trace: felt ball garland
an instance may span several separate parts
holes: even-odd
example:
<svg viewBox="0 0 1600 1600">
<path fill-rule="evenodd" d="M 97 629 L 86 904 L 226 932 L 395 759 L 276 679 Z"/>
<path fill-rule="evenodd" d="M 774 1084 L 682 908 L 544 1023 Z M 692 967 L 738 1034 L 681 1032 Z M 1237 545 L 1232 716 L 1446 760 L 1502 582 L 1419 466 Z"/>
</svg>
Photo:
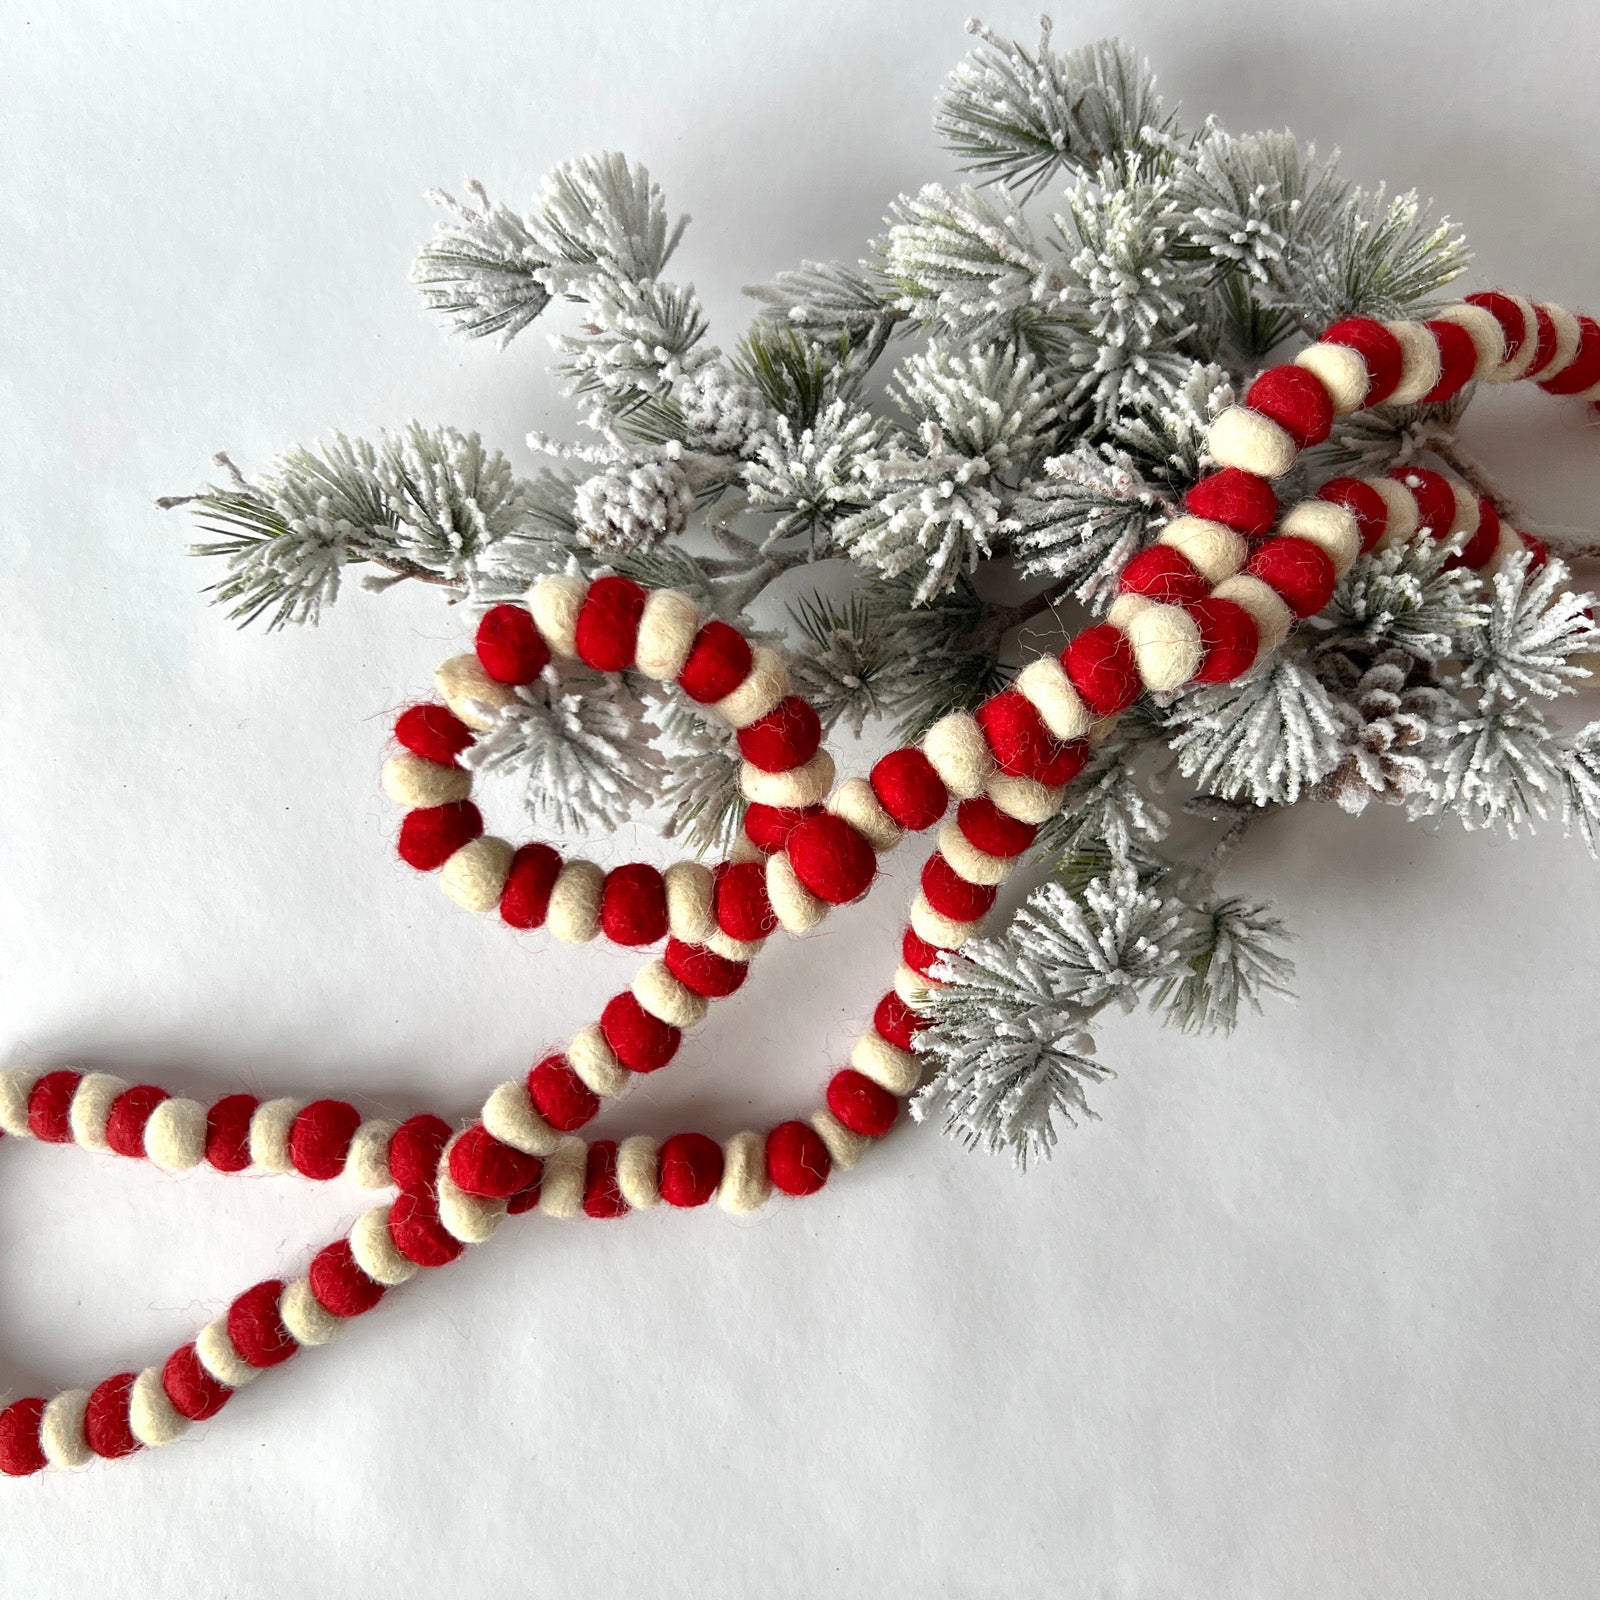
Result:
<svg viewBox="0 0 1600 1600">
<path fill-rule="evenodd" d="M 918 1008 L 944 956 L 968 940 L 1087 760 L 1090 737 L 1142 694 L 1237 677 L 1323 603 L 1356 554 L 1410 537 L 1463 538 L 1459 563 L 1486 572 L 1515 552 L 1545 558 L 1539 542 L 1503 525 L 1490 505 L 1438 475 L 1411 467 L 1378 479 L 1336 479 L 1280 517 L 1272 483 L 1344 413 L 1382 401 L 1445 400 L 1468 382 L 1532 377 L 1551 393 L 1600 399 L 1600 324 L 1499 293 L 1472 297 L 1427 323 L 1341 322 L 1288 366 L 1269 369 L 1211 429 L 1218 468 L 1188 494 L 1184 511 L 1128 569 L 1109 615 L 973 712 L 944 717 L 922 741 L 836 789 L 814 712 L 791 693 L 783 662 L 720 621 L 701 622 L 689 597 L 616 578 L 544 580 L 522 605 L 493 606 L 480 623 L 473 655 L 444 662 L 435 678 L 443 703 L 413 706 L 399 716 L 384 786 L 406 808 L 398 850 L 419 871 L 437 871 L 455 899 L 521 929 L 549 925 L 558 938 L 666 946 L 569 1046 L 488 1095 L 478 1119 L 458 1133 L 437 1116 L 369 1120 L 344 1101 L 225 1096 L 209 1106 L 99 1072 L 0 1072 L 0 1134 L 147 1159 L 171 1170 L 286 1172 L 395 1192 L 314 1256 L 303 1278 L 258 1282 L 163 1363 L 48 1399 L 25 1397 L 0 1410 L 0 1473 L 18 1477 L 165 1444 L 218 1412 L 237 1388 L 336 1334 L 421 1270 L 446 1265 L 524 1212 L 612 1219 L 659 1204 L 752 1211 L 773 1194 L 812 1195 L 888 1133 L 917 1081 Z M 678 688 L 738 731 L 751 814 L 739 858 L 716 867 L 631 865 L 608 873 L 537 843 L 516 848 L 485 835 L 461 756 L 499 709 L 570 658 L 604 672 L 633 668 Z M 718 1141 L 700 1133 L 585 1141 L 575 1135 L 636 1073 L 662 1070 L 713 999 L 729 997 L 772 931 L 804 931 L 872 885 L 878 852 L 943 823 L 919 882 L 893 983 L 813 1116 Z"/>
</svg>

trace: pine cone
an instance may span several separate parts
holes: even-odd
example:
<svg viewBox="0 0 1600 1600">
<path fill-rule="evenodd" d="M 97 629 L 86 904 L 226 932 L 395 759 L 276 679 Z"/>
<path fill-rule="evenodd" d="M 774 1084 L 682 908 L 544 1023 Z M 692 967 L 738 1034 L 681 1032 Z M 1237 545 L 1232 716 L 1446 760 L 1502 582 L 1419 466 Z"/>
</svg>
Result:
<svg viewBox="0 0 1600 1600">
<path fill-rule="evenodd" d="M 1332 693 L 1344 751 L 1338 766 L 1312 791 L 1317 799 L 1332 800 L 1350 814 L 1360 814 L 1374 798 L 1393 805 L 1403 803 L 1424 784 L 1428 770 L 1425 749 L 1436 727 L 1448 712 L 1449 696 L 1431 685 L 1410 683 L 1417 662 L 1406 652 L 1390 649 L 1366 664 L 1338 651 L 1330 651 L 1317 662 L 1318 675 Z"/>
<path fill-rule="evenodd" d="M 578 537 L 592 549 L 622 553 L 645 549 L 683 530 L 695 499 L 683 466 L 676 460 L 663 457 L 609 466 L 579 486 L 575 504 Z"/>
<path fill-rule="evenodd" d="M 683 414 L 689 443 L 696 449 L 719 455 L 749 456 L 768 436 L 772 419 L 771 410 L 758 389 L 717 362 L 709 362 L 678 381 L 677 398 Z"/>
</svg>

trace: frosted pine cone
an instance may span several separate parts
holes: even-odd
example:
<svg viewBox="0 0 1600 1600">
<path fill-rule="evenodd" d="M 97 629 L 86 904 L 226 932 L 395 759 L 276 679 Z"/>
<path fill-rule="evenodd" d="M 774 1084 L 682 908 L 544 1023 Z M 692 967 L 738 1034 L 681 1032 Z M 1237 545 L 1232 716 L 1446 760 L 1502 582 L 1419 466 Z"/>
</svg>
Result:
<svg viewBox="0 0 1600 1600">
<path fill-rule="evenodd" d="M 715 360 L 682 377 L 677 387 L 677 398 L 685 419 L 688 440 L 695 449 L 718 455 L 748 456 L 759 447 L 770 431 L 773 416 L 759 389 Z"/>
<path fill-rule="evenodd" d="M 1318 663 L 1318 675 L 1332 692 L 1341 732 L 1342 757 L 1335 769 L 1316 786 L 1315 798 L 1334 801 L 1350 814 L 1360 814 L 1374 798 L 1388 804 L 1402 804 L 1424 785 L 1429 770 L 1425 755 L 1427 745 L 1448 707 L 1449 696 L 1431 685 L 1408 685 L 1415 660 L 1404 652 L 1389 649 L 1365 666 L 1340 652 L 1331 652 Z"/>
<path fill-rule="evenodd" d="M 631 463 L 623 462 L 608 467 L 578 486 L 575 505 L 579 538 L 593 549 L 622 553 L 645 549 L 683 530 L 695 499 L 686 473 L 680 461 L 664 456 Z"/>
</svg>

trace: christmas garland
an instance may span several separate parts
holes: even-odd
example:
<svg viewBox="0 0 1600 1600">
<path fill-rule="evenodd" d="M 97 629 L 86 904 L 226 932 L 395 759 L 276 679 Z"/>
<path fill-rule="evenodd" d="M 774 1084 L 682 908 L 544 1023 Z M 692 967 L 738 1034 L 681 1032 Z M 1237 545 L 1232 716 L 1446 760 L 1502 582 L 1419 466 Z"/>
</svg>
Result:
<svg viewBox="0 0 1600 1600">
<path fill-rule="evenodd" d="M 1089 735 L 1147 693 L 1236 678 L 1330 600 L 1335 580 L 1360 551 L 1410 537 L 1466 537 L 1462 560 L 1481 568 L 1525 548 L 1483 501 L 1431 474 L 1332 482 L 1278 519 L 1273 483 L 1345 413 L 1403 394 L 1443 401 L 1469 381 L 1534 376 L 1549 393 L 1600 397 L 1600 323 L 1494 293 L 1475 297 L 1425 323 L 1342 322 L 1290 364 L 1271 368 L 1210 429 L 1215 472 L 1192 490 L 1185 515 L 1127 567 L 1109 622 L 1080 632 L 1058 658 L 1040 657 L 973 714 L 958 713 L 836 790 L 816 711 L 791 691 L 786 665 L 671 590 L 648 591 L 625 578 L 545 578 L 522 606 L 496 605 L 481 620 L 475 654 L 445 661 L 435 676 L 443 701 L 402 713 L 384 787 L 407 810 L 398 851 L 463 906 L 524 929 L 545 924 L 565 943 L 669 944 L 568 1048 L 494 1091 L 464 1133 L 429 1115 L 398 1125 L 363 1120 L 349 1104 L 226 1097 L 209 1107 L 97 1073 L 9 1071 L 0 1082 L 0 1131 L 150 1160 L 166 1170 L 285 1171 L 400 1191 L 315 1256 L 305 1278 L 258 1282 L 162 1364 L 53 1397 L 16 1400 L 0 1414 L 0 1471 L 16 1476 L 166 1444 L 217 1413 L 233 1392 L 306 1347 L 322 1345 L 420 1269 L 446 1265 L 521 1211 L 613 1218 L 660 1203 L 755 1211 L 773 1194 L 810 1195 L 887 1133 L 920 1074 L 913 1048 L 920 1008 L 942 958 L 975 935 L 1003 883 L 1090 760 Z M 746 796 L 759 810 L 743 861 L 613 870 L 485 835 L 460 758 L 554 659 L 671 682 L 738 731 Z M 811 1118 L 717 1141 L 702 1133 L 583 1142 L 573 1136 L 636 1075 L 663 1069 L 713 1000 L 732 994 L 771 930 L 801 934 L 870 888 L 877 854 L 941 819 L 959 802 L 923 872 L 894 986 Z"/>
<path fill-rule="evenodd" d="M 426 1113 L 395 1125 L 344 1102 L 226 1095 L 209 1105 L 104 1073 L 16 1068 L 0 1075 L 0 1134 L 149 1160 L 166 1171 L 274 1172 L 394 1192 L 314 1257 L 303 1277 L 260 1281 L 162 1362 L 59 1395 L 15 1400 L 0 1413 L 0 1472 L 17 1477 L 166 1444 L 217 1413 L 235 1391 L 306 1347 L 324 1344 L 421 1270 L 447 1265 L 519 1213 L 614 1218 L 659 1204 L 753 1212 L 774 1195 L 811 1195 L 888 1133 L 925 1074 L 959 1045 L 961 1013 L 939 1020 L 949 997 L 983 989 L 977 937 L 1002 885 L 1088 787 L 1126 712 L 1258 680 L 1296 625 L 1325 613 L 1358 561 L 1392 552 L 1422 571 L 1521 584 L 1542 567 L 1565 579 L 1542 538 L 1513 527 L 1488 491 L 1410 462 L 1363 475 L 1332 474 L 1284 509 L 1279 500 L 1303 453 L 1326 446 L 1343 420 L 1378 407 L 1448 408 L 1473 385 L 1529 378 L 1551 395 L 1600 400 L 1600 323 L 1555 306 L 1490 292 L 1413 317 L 1342 316 L 1287 362 L 1267 367 L 1209 421 L 1183 501 L 1157 509 L 1147 539 L 1119 558 L 1103 616 L 966 708 L 945 711 L 868 773 L 836 785 L 821 709 L 795 680 L 804 665 L 721 618 L 706 596 L 623 572 L 549 571 L 511 599 L 474 589 L 483 603 L 473 651 L 438 666 L 437 696 L 400 714 L 382 786 L 403 810 L 397 852 L 465 909 L 577 945 L 597 939 L 661 952 L 562 1049 L 492 1091 L 464 1130 Z M 772 933 L 803 934 L 871 889 L 881 853 L 938 825 L 887 993 L 813 1114 L 719 1140 L 700 1132 L 587 1140 L 580 1132 L 639 1075 L 663 1070 L 715 1000 L 731 996 Z M 602 867 L 537 841 L 516 845 L 485 833 L 473 796 L 477 773 L 525 761 L 560 700 L 632 678 L 654 687 L 736 750 L 738 832 L 722 862 Z M 650 473 L 601 471 L 572 488 L 571 503 L 601 542 L 640 520 L 657 535 L 681 529 L 696 496 L 715 486 L 669 449 Z M 504 245 L 483 331 L 516 331 L 532 300 L 560 286 L 553 262 L 517 277 L 517 220 L 485 204 L 472 221 Z M 247 483 L 201 501 L 305 544 L 328 499 L 295 520 Z M 874 455 L 883 502 L 838 513 L 835 530 L 870 510 L 880 536 L 908 513 L 894 483 L 911 468 Z M 438 510 L 462 480 L 385 474 L 376 454 L 352 452 L 354 467 Z M 257 551 L 235 549 L 231 597 L 251 611 L 311 594 L 264 593 Z M 1063 78 L 1063 59 L 993 42 L 982 71 Z M 485 506 L 508 492 L 477 446 L 463 448 L 478 496 L 455 528 L 489 526 Z M 702 443 L 730 413 L 714 381 L 686 394 L 678 371 L 667 380 L 681 417 L 698 400 Z M 1109 995 L 1159 942 L 1136 928 L 1127 952 L 1097 948 Z M 1128 908 L 1113 874 L 1086 883 L 1076 915 L 1103 914 L 1107 928 Z M 636 334 L 684 310 L 640 291 L 614 318 Z M 435 567 L 373 545 L 364 556 L 400 579 L 440 580 Z M 660 348 L 620 342 L 606 356 L 611 369 L 664 364 Z M 1066 159 L 1012 138 L 1012 179 Z M 654 225 L 632 238 L 660 264 L 669 246 Z M 579 709 L 572 724 L 592 743 L 609 735 Z M 1593 633 L 1559 622 L 1567 656 Z M 931 576 L 948 566 L 940 544 L 923 540 Z M 731 424 L 719 454 L 737 459 L 744 446 Z M 622 411 L 638 428 L 645 405 L 630 392 Z M 382 507 L 367 526 L 399 527 L 399 516 Z M 969 106 L 959 73 L 948 107 Z"/>
</svg>

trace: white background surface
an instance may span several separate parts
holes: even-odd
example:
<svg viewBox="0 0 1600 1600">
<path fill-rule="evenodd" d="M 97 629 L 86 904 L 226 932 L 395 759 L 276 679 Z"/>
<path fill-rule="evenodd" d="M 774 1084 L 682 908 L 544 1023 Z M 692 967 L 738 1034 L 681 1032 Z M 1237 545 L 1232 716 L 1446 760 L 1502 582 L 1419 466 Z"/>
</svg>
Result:
<svg viewBox="0 0 1600 1600">
<path fill-rule="evenodd" d="M 1216 1045 L 1129 1023 L 1106 1042 L 1124 1072 L 1096 1096 L 1104 1118 L 1027 1179 L 915 1129 L 822 1197 L 735 1226 L 712 1212 L 560 1226 L 532 1218 L 241 1396 L 216 1421 L 158 1455 L 0 1488 L 0 1596 L 601 1595 L 1571 1596 L 1594 1592 L 1599 1098 L 1591 1003 L 1600 877 L 1575 843 L 1507 844 L 1324 812 L 1264 826 L 1239 862 L 1238 882 L 1275 893 L 1298 932 L 1302 996 Z M 742 319 L 737 287 L 807 256 L 855 255 L 892 195 L 947 170 L 929 129 L 934 90 L 963 49 L 962 4 L 469 4 L 13 4 L 1 11 L 0 654 L 0 1048 L 10 1059 L 92 1064 L 208 1097 L 239 1088 L 348 1095 L 370 1112 L 469 1114 L 487 1087 L 581 1024 L 633 965 L 621 954 L 553 952 L 466 917 L 391 857 L 392 818 L 374 783 L 392 709 L 421 689 L 458 628 L 429 593 L 349 598 L 318 632 L 238 634 L 200 599 L 184 523 L 150 501 L 195 485 L 220 446 L 251 467 L 288 442 L 420 418 L 478 427 L 522 462 L 529 427 L 571 430 L 535 331 L 507 353 L 444 338 L 405 282 L 432 218 L 420 191 L 473 173 L 515 203 L 557 159 L 608 146 L 642 157 L 695 222 L 679 260 L 730 342 Z M 1487 283 L 1598 307 L 1593 8 L 1480 4 L 1069 5 L 1057 14 L 1063 42 L 1117 30 L 1146 50 L 1185 109 L 1343 144 L 1351 173 L 1432 191 L 1469 230 Z M 6 1140 L 0 1151 L 0 1396 L 53 1391 L 159 1358 L 250 1281 L 295 1269 L 362 1205 L 347 1187 L 190 1176 Z M 878 993 L 916 862 L 902 859 L 875 898 L 799 949 L 776 948 L 673 1068 L 620 1113 L 630 1125 L 725 1132 L 806 1106 Z M 1522 394 L 1486 404 L 1483 450 L 1552 522 L 1594 521 L 1597 437 L 1568 409 Z M 1017 5 L 989 20 L 1031 34 Z"/>
</svg>

